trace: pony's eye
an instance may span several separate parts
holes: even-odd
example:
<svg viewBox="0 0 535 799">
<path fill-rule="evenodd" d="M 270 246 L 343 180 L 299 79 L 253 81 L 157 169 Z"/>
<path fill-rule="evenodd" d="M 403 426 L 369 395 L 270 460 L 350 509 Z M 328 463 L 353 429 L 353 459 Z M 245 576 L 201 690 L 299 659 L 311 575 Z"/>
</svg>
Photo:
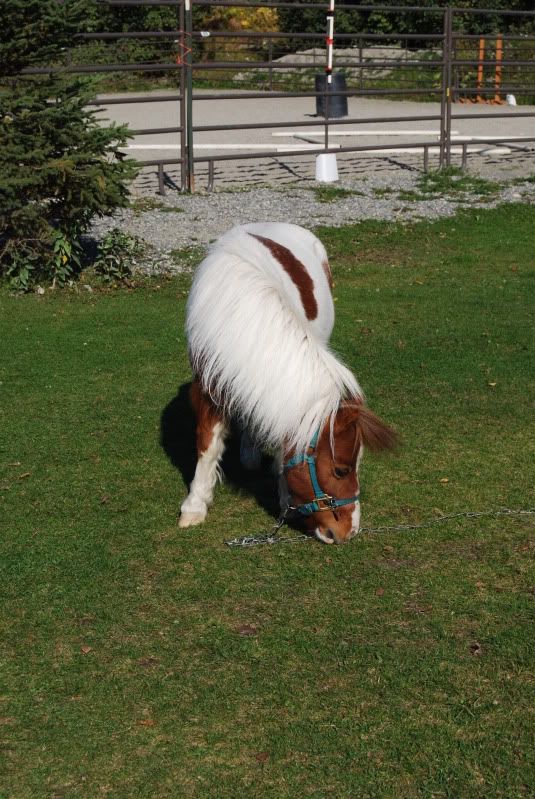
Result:
<svg viewBox="0 0 535 799">
<path fill-rule="evenodd" d="M 348 475 L 351 470 L 349 467 L 335 467 L 334 472 L 336 478 L 340 479 Z"/>
</svg>

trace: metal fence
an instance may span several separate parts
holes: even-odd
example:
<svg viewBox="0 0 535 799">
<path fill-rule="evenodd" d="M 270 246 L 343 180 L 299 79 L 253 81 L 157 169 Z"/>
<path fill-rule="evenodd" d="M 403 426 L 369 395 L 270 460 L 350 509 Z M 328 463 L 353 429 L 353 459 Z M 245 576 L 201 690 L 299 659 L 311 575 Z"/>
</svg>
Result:
<svg viewBox="0 0 535 799">
<path fill-rule="evenodd" d="M 196 154 L 196 144 L 201 134 L 297 126 L 301 129 L 317 128 L 319 119 L 205 124 L 197 124 L 199 104 L 217 100 L 232 104 L 237 98 L 269 102 L 281 98 L 309 98 L 322 108 L 323 143 L 318 143 L 313 154 L 333 152 L 332 137 L 343 126 L 367 126 L 375 123 L 436 122 L 439 128 L 438 165 L 444 168 L 452 163 L 452 123 L 472 116 L 456 103 L 477 101 L 501 104 L 507 94 L 521 98 L 535 98 L 535 35 L 496 33 L 496 19 L 535 20 L 535 11 L 516 12 L 500 10 L 446 7 L 343 5 L 343 12 L 423 15 L 439 20 L 440 33 L 372 33 L 362 30 L 343 34 L 334 32 L 334 72 L 344 75 L 344 85 L 333 93 L 314 81 L 325 65 L 325 30 L 299 32 L 208 29 L 197 29 L 193 23 L 195 8 L 294 9 L 292 2 L 268 3 L 197 0 L 104 0 L 111 9 L 138 6 L 172 6 L 176 11 L 176 27 L 162 31 L 108 31 L 80 34 L 79 41 L 120 42 L 149 41 L 161 43 L 162 60 L 148 62 L 108 61 L 87 64 L 70 63 L 54 68 L 79 73 L 138 73 L 153 77 L 156 88 L 159 75 L 173 76 L 175 91 L 144 96 L 124 95 L 93 100 L 92 105 L 166 102 L 176 106 L 178 125 L 156 128 L 140 128 L 131 132 L 138 136 L 176 134 L 177 156 L 139 161 L 143 165 L 157 167 L 160 192 L 164 192 L 164 168 L 175 164 L 180 170 L 180 188 L 194 191 L 196 165 L 208 164 L 208 189 L 214 184 L 215 163 L 248 159 L 291 158 L 312 154 L 310 148 L 271 149 L 225 153 Z M 370 97 L 435 100 L 441 104 L 437 113 L 397 116 L 337 118 L 331 111 L 335 98 Z M 424 170 L 429 166 L 429 153 L 437 148 L 436 139 L 398 142 L 395 147 L 422 153 Z M 336 153 L 362 153 L 393 150 L 392 144 L 378 141 L 371 145 L 336 145 Z M 533 112 L 519 108 L 478 114 L 478 118 L 505 116 L 509 118 L 535 117 Z M 480 17 L 480 33 L 468 35 L 457 24 L 469 14 Z M 509 139 L 488 138 L 493 145 L 509 142 L 508 146 L 524 149 L 535 140 L 535 135 L 516 138 L 513 146 Z M 465 167 L 470 139 L 456 136 L 455 145 L 462 152 L 461 163 Z M 298 7 L 326 11 L 325 4 L 306 3 Z M 49 66 L 27 72 L 50 72 Z"/>
</svg>

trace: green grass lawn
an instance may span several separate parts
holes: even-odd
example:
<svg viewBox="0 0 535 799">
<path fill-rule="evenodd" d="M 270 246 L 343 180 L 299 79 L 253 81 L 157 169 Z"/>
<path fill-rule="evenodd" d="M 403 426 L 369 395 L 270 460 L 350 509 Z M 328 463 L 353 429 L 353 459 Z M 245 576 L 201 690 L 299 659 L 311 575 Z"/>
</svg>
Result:
<svg viewBox="0 0 535 799">
<path fill-rule="evenodd" d="M 192 465 L 192 429 L 183 386 L 191 379 L 182 325 L 189 278 L 184 276 L 131 290 L 15 296 L 0 291 L 0 468 L 1 557 L 0 798 L 7 799 L 82 797 L 232 799 L 236 797 L 297 798 L 533 797 L 533 603 L 533 516 L 462 520 L 411 532 L 363 535 L 344 548 L 312 542 L 231 551 L 224 540 L 268 529 L 275 491 L 268 471 L 251 481 L 229 460 L 230 481 L 219 488 L 209 520 L 197 530 L 179 531 L 176 518 Z M 399 455 L 365 459 L 362 468 L 362 524 L 407 524 L 462 510 L 534 507 L 533 343 L 535 206 L 513 205 L 490 211 L 465 212 L 451 220 L 402 224 L 370 223 L 319 232 L 331 255 L 338 317 L 332 344 L 359 376 L 372 408 L 399 429 L 404 443 Z"/>
</svg>

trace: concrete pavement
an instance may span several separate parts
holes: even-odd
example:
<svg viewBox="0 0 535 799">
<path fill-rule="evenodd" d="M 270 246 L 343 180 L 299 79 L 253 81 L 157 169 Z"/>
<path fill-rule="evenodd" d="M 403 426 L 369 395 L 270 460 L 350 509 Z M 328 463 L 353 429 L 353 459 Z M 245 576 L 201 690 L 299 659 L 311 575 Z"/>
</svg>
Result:
<svg viewBox="0 0 535 799">
<path fill-rule="evenodd" d="M 260 123 L 283 123 L 282 127 L 225 131 L 195 132 L 195 158 L 311 148 L 309 156 L 276 155 L 262 159 L 221 161 L 215 164 L 216 188 L 234 185 L 315 180 L 315 148 L 324 145 L 323 117 L 316 117 L 315 97 L 273 98 L 267 92 L 265 98 L 242 98 L 237 90 L 231 99 L 196 99 L 193 105 L 194 126 Z M 334 147 L 389 145 L 395 149 L 385 152 L 338 154 L 340 178 L 403 168 L 422 169 L 423 151 L 408 150 L 404 144 L 419 142 L 438 142 L 440 119 L 409 121 L 408 116 L 440 116 L 440 103 L 380 100 L 357 97 L 348 99 L 349 118 L 360 120 L 378 117 L 399 118 L 398 122 L 341 125 L 330 127 L 330 144 Z M 518 138 L 535 136 L 535 117 L 513 118 L 515 112 L 535 112 L 535 106 L 457 104 L 453 105 L 453 163 L 461 164 L 460 148 L 454 146 L 456 138 L 470 138 L 468 166 L 470 170 L 489 177 L 502 178 L 522 176 L 535 173 L 535 142 L 514 142 Z M 132 129 L 179 127 L 179 101 L 104 105 L 100 117 L 128 123 Z M 159 133 L 135 137 L 130 143 L 127 155 L 140 160 L 180 157 L 180 133 Z M 144 169 L 136 185 L 140 191 L 153 189 L 155 169 Z M 207 162 L 196 163 L 197 183 L 202 188 L 207 178 Z M 479 138 L 506 139 L 507 146 L 483 143 Z M 178 179 L 179 170 L 176 166 L 165 169 L 171 180 Z M 438 152 L 430 152 L 430 168 L 436 167 Z M 196 98 L 215 92 L 196 90 Z M 303 127 L 303 122 L 312 122 L 314 127 Z M 157 92 L 159 97 L 174 92 Z M 459 115 L 466 115 L 468 119 L 455 119 Z"/>
</svg>

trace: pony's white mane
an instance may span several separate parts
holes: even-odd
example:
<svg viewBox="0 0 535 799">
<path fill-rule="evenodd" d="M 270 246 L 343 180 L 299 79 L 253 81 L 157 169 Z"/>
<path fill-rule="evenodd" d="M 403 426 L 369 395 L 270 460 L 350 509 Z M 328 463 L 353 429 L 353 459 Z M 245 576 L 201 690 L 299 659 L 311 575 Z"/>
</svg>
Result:
<svg viewBox="0 0 535 799">
<path fill-rule="evenodd" d="M 361 389 L 355 377 L 318 338 L 304 319 L 299 317 L 285 293 L 279 269 L 275 270 L 269 251 L 242 229 L 236 229 L 235 234 L 217 242 L 197 271 L 188 302 L 186 328 L 192 367 L 204 387 L 229 416 L 234 415 L 247 427 L 260 445 L 294 447 L 299 451 L 305 450 L 316 430 L 334 415 L 342 398 L 362 397 Z"/>
</svg>

